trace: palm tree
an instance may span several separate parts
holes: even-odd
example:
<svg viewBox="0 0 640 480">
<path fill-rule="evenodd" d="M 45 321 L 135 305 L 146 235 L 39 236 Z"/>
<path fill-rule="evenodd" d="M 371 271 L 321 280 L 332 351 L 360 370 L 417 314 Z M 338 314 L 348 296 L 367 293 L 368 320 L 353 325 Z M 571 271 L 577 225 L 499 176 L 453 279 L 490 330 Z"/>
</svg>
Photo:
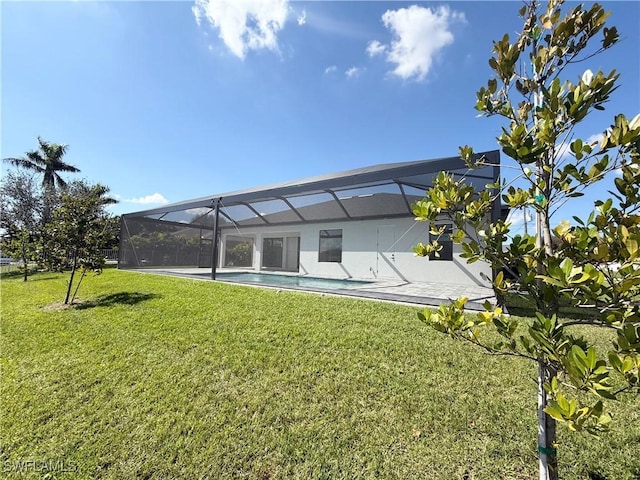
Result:
<svg viewBox="0 0 640 480">
<path fill-rule="evenodd" d="M 25 157 L 3 159 L 13 165 L 17 166 L 43 174 L 42 186 L 47 190 L 53 192 L 56 187 L 65 188 L 67 184 L 57 172 L 81 172 L 78 168 L 72 165 L 65 163 L 62 159 L 68 149 L 68 145 L 51 143 L 44 140 L 38 135 L 39 149 L 27 152 Z"/>
</svg>

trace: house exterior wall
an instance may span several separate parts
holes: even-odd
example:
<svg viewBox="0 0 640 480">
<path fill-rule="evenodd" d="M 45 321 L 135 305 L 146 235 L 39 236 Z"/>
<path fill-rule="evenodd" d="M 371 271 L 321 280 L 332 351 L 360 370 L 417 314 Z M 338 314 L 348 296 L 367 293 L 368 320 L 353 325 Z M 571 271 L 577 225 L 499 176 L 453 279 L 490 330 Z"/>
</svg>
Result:
<svg viewBox="0 0 640 480">
<path fill-rule="evenodd" d="M 254 238 L 253 270 L 261 270 L 263 237 L 300 236 L 299 273 L 311 276 L 363 279 L 385 279 L 412 282 L 436 282 L 465 285 L 486 285 L 480 273 L 491 277 L 490 266 L 483 262 L 467 264 L 465 259 L 460 258 L 461 251 L 457 245 L 453 245 L 453 260 L 432 260 L 414 255 L 412 249 L 415 244 L 429 241 L 428 224 L 416 222 L 413 218 L 402 218 L 367 220 L 294 225 L 290 227 L 276 226 L 255 227 L 222 231 L 220 254 L 220 265 L 224 265 L 224 244 L 227 235 L 246 235 Z M 328 229 L 342 229 L 342 262 L 319 262 L 319 241 L 320 231 Z"/>
</svg>

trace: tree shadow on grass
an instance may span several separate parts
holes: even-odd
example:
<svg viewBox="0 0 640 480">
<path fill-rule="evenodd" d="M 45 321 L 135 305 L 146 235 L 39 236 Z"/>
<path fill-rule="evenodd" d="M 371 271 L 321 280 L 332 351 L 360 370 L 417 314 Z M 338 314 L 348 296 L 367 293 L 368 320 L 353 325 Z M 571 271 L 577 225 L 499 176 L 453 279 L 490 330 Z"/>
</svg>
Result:
<svg viewBox="0 0 640 480">
<path fill-rule="evenodd" d="M 74 307 L 79 310 L 98 307 L 106 307 L 118 305 L 135 305 L 141 302 L 157 298 L 161 298 L 161 295 L 153 293 L 127 292 L 119 292 L 114 294 L 104 295 L 92 300 L 85 301 Z"/>
<path fill-rule="evenodd" d="M 7 279 L 19 277 L 23 277 L 23 272 L 19 270 L 3 270 L 5 271 L 0 271 L 0 278 L 5 279 Z"/>
<path fill-rule="evenodd" d="M 608 480 L 608 477 L 605 476 L 598 472 L 593 471 L 589 471 L 588 474 L 588 476 L 589 480 Z"/>
<path fill-rule="evenodd" d="M 34 270 L 30 270 L 28 274 L 28 282 L 32 282 L 44 280 L 48 280 L 57 278 L 57 275 L 53 273 L 39 273 Z M 13 270 L 9 271 L 0 271 L 0 279 L 9 279 L 18 278 L 22 279 L 24 276 L 24 272 L 21 270 Z"/>
<path fill-rule="evenodd" d="M 532 299 L 520 297 L 516 294 L 508 293 L 504 299 L 506 308 L 509 314 L 522 317 L 535 317 L 536 307 Z M 560 302 L 559 311 L 559 317 L 564 318 L 578 320 L 592 320 L 598 318 L 598 311 L 592 308 L 578 307 L 572 307 L 567 300 Z"/>
<path fill-rule="evenodd" d="M 610 478 L 596 471 L 589 471 L 588 474 L 588 479 L 591 480 L 609 480 Z M 630 478 L 633 480 L 640 480 L 640 469 L 638 469 L 633 472 L 633 476 Z"/>
</svg>

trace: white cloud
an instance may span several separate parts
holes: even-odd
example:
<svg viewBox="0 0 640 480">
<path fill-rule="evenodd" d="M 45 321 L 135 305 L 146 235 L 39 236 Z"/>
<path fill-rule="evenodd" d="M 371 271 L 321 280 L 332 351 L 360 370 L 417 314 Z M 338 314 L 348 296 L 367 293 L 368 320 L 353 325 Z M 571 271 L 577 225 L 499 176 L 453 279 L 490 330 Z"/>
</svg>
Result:
<svg viewBox="0 0 640 480">
<path fill-rule="evenodd" d="M 326 68 L 324 73 L 327 74 L 333 73 L 333 72 L 337 71 L 337 66 L 333 65 L 330 66 Z"/>
<path fill-rule="evenodd" d="M 376 40 L 372 40 L 374 41 L 370 41 L 367 47 L 366 52 L 367 53 L 369 57 L 373 57 L 377 55 L 379 55 L 386 52 L 387 50 L 386 46 L 385 46 L 380 42 Z"/>
<path fill-rule="evenodd" d="M 510 210 L 507 217 L 506 222 L 510 224 L 511 235 L 512 234 L 518 233 L 521 229 L 524 230 L 525 220 L 526 217 L 527 228 L 527 232 L 531 233 L 533 227 L 530 223 L 534 221 L 532 210 L 529 208 L 524 209 L 514 209 Z"/>
<path fill-rule="evenodd" d="M 524 211 L 520 209 L 514 209 L 510 210 L 507 217 L 506 222 L 511 224 L 512 226 L 516 226 L 524 223 Z"/>
<path fill-rule="evenodd" d="M 345 75 L 349 78 L 354 78 L 358 76 L 360 74 L 361 70 L 358 68 L 354 66 L 353 66 L 345 71 Z"/>
<path fill-rule="evenodd" d="M 599 133 L 590 136 L 587 138 L 585 143 L 590 144 L 593 146 L 595 146 L 599 145 L 603 138 L 603 133 Z"/>
<path fill-rule="evenodd" d="M 202 22 L 203 10 L 198 4 L 197 1 L 196 3 L 192 8 L 192 12 L 194 15 L 195 20 L 197 25 L 201 26 Z"/>
<path fill-rule="evenodd" d="M 570 156 L 573 156 L 570 147 L 571 142 L 564 142 L 556 145 L 556 152 L 557 158 L 564 159 Z M 603 134 L 601 133 L 590 135 L 585 141 L 584 139 L 582 143 L 591 145 L 596 152 L 598 146 L 602 140 Z"/>
<path fill-rule="evenodd" d="M 414 5 L 407 8 L 401 8 L 397 10 L 387 10 L 382 16 L 382 21 L 386 28 L 392 32 L 393 38 L 389 46 L 375 40 L 368 43 L 366 52 L 370 57 L 385 53 L 386 61 L 396 65 L 391 73 L 405 80 L 414 78 L 419 81 L 424 79 L 431 69 L 435 58 L 445 47 L 453 42 L 454 36 L 450 29 L 451 25 L 455 22 L 466 22 L 464 14 L 460 12 L 452 11 L 446 6 L 431 8 Z"/>
<path fill-rule="evenodd" d="M 212 211 L 212 209 L 211 208 L 203 207 L 197 207 L 199 208 L 194 208 L 185 210 L 185 213 L 191 215 L 200 217 L 205 215 Z"/>
<path fill-rule="evenodd" d="M 165 204 L 169 203 L 167 199 L 160 193 L 152 193 L 154 194 L 143 196 L 144 197 L 133 198 L 125 200 L 126 202 L 144 204 Z"/>
<path fill-rule="evenodd" d="M 306 24 L 306 10 L 303 10 L 301 15 L 297 17 L 297 24 L 300 26 L 302 26 Z"/>
<path fill-rule="evenodd" d="M 288 0 L 196 0 L 192 10 L 197 24 L 201 25 L 204 18 L 219 31 L 219 36 L 234 55 L 243 60 L 249 50 L 269 49 L 277 52 L 278 48 L 277 34 L 285 26 L 288 10 Z"/>
</svg>

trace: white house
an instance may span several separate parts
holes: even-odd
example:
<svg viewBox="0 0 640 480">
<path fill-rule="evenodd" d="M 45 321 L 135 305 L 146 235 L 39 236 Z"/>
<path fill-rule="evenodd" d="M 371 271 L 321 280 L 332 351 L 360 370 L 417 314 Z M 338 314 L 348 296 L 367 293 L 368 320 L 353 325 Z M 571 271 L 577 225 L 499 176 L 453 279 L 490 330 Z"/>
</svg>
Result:
<svg viewBox="0 0 640 480">
<path fill-rule="evenodd" d="M 119 268 L 198 267 L 210 269 L 212 278 L 224 269 L 293 272 L 303 276 L 362 279 L 396 279 L 408 282 L 437 282 L 465 285 L 486 285 L 480 275 L 492 276 L 490 266 L 479 262 L 469 265 L 459 257 L 457 246 L 445 241 L 440 258 L 420 258 L 413 255 L 412 246 L 429 240 L 429 225 L 414 221 L 411 205 L 423 197 L 437 172 L 448 171 L 481 189 L 499 179 L 499 151 L 481 153 L 490 165 L 470 171 L 459 157 L 380 165 L 274 185 L 215 195 L 168 205 L 154 209 L 127 214 L 122 216 Z M 500 205 L 495 205 L 494 217 L 500 216 Z"/>
</svg>

